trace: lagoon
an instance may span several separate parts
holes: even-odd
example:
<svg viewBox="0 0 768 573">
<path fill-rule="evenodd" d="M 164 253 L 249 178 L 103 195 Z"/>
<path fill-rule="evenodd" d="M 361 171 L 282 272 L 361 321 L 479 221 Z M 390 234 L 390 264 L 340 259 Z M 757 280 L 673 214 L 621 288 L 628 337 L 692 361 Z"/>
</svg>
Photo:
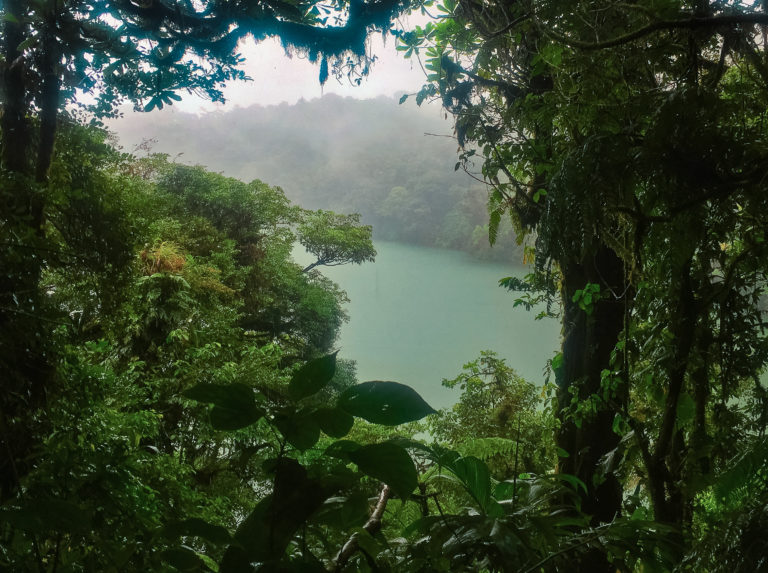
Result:
<svg viewBox="0 0 768 573">
<path fill-rule="evenodd" d="M 337 344 L 341 357 L 356 360 L 358 380 L 393 380 L 413 386 L 434 408 L 450 406 L 458 398 L 458 392 L 442 387 L 441 379 L 457 377 L 464 363 L 478 358 L 481 350 L 494 350 L 524 377 L 538 386 L 544 385 L 544 367 L 559 345 L 560 324 L 554 319 L 534 320 L 535 313 L 513 305 L 516 294 L 498 287 L 498 279 L 511 275 L 522 276 L 528 271 L 522 265 L 517 267 L 475 259 L 465 253 L 390 242 L 376 241 L 376 263 L 319 268 L 346 291 L 350 301 L 345 307 L 351 319 L 342 328 Z M 302 263 L 306 253 L 295 253 Z"/>
</svg>

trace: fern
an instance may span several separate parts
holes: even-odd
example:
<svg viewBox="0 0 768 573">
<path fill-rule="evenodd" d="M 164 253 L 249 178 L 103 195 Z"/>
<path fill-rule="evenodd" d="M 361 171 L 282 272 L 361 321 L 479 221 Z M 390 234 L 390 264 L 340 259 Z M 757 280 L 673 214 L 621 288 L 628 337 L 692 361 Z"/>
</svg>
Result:
<svg viewBox="0 0 768 573">
<path fill-rule="evenodd" d="M 486 438 L 480 438 L 464 442 L 457 446 L 457 450 L 463 457 L 473 456 L 483 460 L 487 460 L 495 456 L 500 455 L 508 456 L 514 453 L 517 442 L 511 439 L 498 437 L 490 437 Z"/>
<path fill-rule="evenodd" d="M 731 463 L 730 468 L 720 476 L 714 488 L 716 498 L 720 501 L 734 501 L 740 498 L 756 485 L 764 487 L 768 484 L 768 439 L 762 438 L 754 443 L 750 448 L 739 456 Z"/>
</svg>

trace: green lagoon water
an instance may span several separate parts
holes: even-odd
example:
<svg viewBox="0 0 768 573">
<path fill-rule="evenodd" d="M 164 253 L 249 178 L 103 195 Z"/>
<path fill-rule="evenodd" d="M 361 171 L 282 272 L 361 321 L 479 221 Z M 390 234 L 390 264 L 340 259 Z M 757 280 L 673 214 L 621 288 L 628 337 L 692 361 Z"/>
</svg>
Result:
<svg viewBox="0 0 768 573">
<path fill-rule="evenodd" d="M 345 307 L 351 319 L 342 328 L 337 345 L 341 357 L 357 360 L 358 380 L 393 380 L 413 386 L 433 407 L 450 406 L 458 395 L 440 385 L 442 378 L 454 378 L 461 370 L 463 364 L 477 357 L 482 349 L 494 350 L 527 379 L 539 385 L 544 383 L 543 370 L 559 344 L 559 324 L 553 319 L 534 320 L 535 313 L 512 307 L 515 295 L 497 286 L 500 278 L 511 275 L 522 276 L 526 272 L 524 268 L 473 259 L 464 253 L 389 242 L 376 242 L 377 255 L 375 263 L 321 268 L 322 272 L 341 286 L 347 293 L 350 301 Z M 306 253 L 295 253 L 296 258 L 304 263 Z"/>
</svg>

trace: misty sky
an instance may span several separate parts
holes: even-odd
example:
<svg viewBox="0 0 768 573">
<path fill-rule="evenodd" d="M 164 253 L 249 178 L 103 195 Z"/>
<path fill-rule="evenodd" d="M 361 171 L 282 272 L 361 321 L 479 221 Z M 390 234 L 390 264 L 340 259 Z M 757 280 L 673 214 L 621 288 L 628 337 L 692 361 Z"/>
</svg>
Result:
<svg viewBox="0 0 768 573">
<path fill-rule="evenodd" d="M 380 34 L 376 34 L 369 39 L 370 52 L 376 56 L 377 60 L 369 76 L 358 86 L 353 86 L 345 79 L 340 83 L 331 76 L 323 87 L 318 83 L 319 65 L 310 63 L 307 59 L 299 56 L 288 57 L 277 40 L 268 40 L 257 45 L 250 41 L 241 48 L 241 54 L 247 59 L 243 70 L 254 80 L 249 82 L 233 82 L 224 91 L 227 100 L 227 104 L 215 104 L 192 95 L 183 94 L 183 101 L 172 106 L 180 111 L 197 112 L 220 110 L 236 106 L 263 105 L 273 105 L 285 102 L 292 104 L 302 98 L 309 100 L 330 93 L 364 99 L 382 95 L 391 96 L 397 92 L 415 93 L 425 82 L 424 74 L 415 58 L 406 61 L 395 49 L 395 39 L 389 36 L 385 42 Z M 410 24 L 423 23 L 424 17 L 410 19 Z"/>
</svg>

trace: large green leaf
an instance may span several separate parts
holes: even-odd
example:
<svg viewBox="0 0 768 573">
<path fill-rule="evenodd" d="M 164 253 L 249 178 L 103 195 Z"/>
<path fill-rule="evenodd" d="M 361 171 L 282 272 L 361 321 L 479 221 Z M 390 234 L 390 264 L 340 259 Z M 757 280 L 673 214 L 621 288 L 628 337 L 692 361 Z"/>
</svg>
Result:
<svg viewBox="0 0 768 573">
<path fill-rule="evenodd" d="M 227 549 L 220 567 L 220 573 L 232 573 L 251 570 L 249 564 L 253 562 L 268 562 L 282 558 L 290 542 L 304 523 L 323 503 L 335 489 L 336 485 L 308 477 L 306 469 L 295 460 L 287 458 L 278 459 L 275 466 L 275 479 L 273 493 L 262 499 L 240 525 L 235 535 L 236 542 Z"/>
<path fill-rule="evenodd" d="M 491 484 L 490 473 L 486 464 L 478 458 L 471 456 L 458 458 L 449 467 L 450 471 L 459 479 L 469 494 L 475 499 L 482 510 L 487 513 L 491 499 Z"/>
<path fill-rule="evenodd" d="M 251 425 L 258 421 L 264 414 L 264 411 L 253 405 L 247 405 L 243 404 L 236 407 L 226 407 L 215 405 L 210 412 L 210 422 L 214 429 L 226 431 L 237 430 Z"/>
<path fill-rule="evenodd" d="M 338 405 L 349 414 L 363 418 L 369 422 L 385 425 L 395 425 L 418 420 L 436 411 L 426 403 L 417 392 L 408 386 L 399 383 L 387 381 L 370 381 L 353 386 L 344 392 L 339 398 Z"/>
<path fill-rule="evenodd" d="M 333 377 L 336 369 L 336 353 L 334 353 L 311 361 L 302 366 L 293 376 L 289 385 L 289 390 L 292 397 L 297 400 L 310 396 L 316 393 L 326 386 Z"/>
<path fill-rule="evenodd" d="M 314 419 L 311 413 L 300 411 L 295 413 L 278 415 L 275 419 L 275 424 L 279 430 L 290 444 L 303 452 L 316 444 L 320 436 L 320 428 Z"/>
<path fill-rule="evenodd" d="M 418 475 L 414 464 L 410 456 L 405 449 L 390 442 L 363 446 L 349 453 L 350 460 L 356 464 L 363 473 L 382 481 L 391 487 L 394 492 L 404 499 L 411 493 L 418 483 Z"/>
<path fill-rule="evenodd" d="M 201 402 L 210 404 L 225 405 L 235 401 L 254 402 L 253 390 L 246 385 L 237 383 L 229 384 L 200 383 L 182 393 L 186 397 Z"/>
<path fill-rule="evenodd" d="M 348 434 L 354 423 L 354 417 L 340 408 L 335 408 L 321 408 L 314 412 L 313 419 L 320 427 L 325 434 L 334 438 L 341 438 Z"/>
<path fill-rule="evenodd" d="M 269 516 L 273 498 L 271 494 L 260 501 L 246 518 L 242 521 L 235 534 L 236 542 L 228 547 L 220 564 L 219 573 L 244 573 L 253 571 L 250 563 L 257 560 L 265 560 L 271 554 L 269 540 Z"/>
<path fill-rule="evenodd" d="M 245 385 L 236 383 L 227 385 L 206 383 L 201 383 L 182 393 L 186 397 L 197 401 L 214 405 L 210 413 L 210 420 L 213 427 L 219 430 L 236 430 L 251 425 L 257 421 L 264 415 L 264 411 L 257 406 L 253 390 Z"/>
<path fill-rule="evenodd" d="M 327 447 L 324 453 L 325 455 L 343 460 L 346 462 L 350 460 L 349 454 L 361 448 L 361 445 L 351 440 L 338 440 Z"/>
</svg>

